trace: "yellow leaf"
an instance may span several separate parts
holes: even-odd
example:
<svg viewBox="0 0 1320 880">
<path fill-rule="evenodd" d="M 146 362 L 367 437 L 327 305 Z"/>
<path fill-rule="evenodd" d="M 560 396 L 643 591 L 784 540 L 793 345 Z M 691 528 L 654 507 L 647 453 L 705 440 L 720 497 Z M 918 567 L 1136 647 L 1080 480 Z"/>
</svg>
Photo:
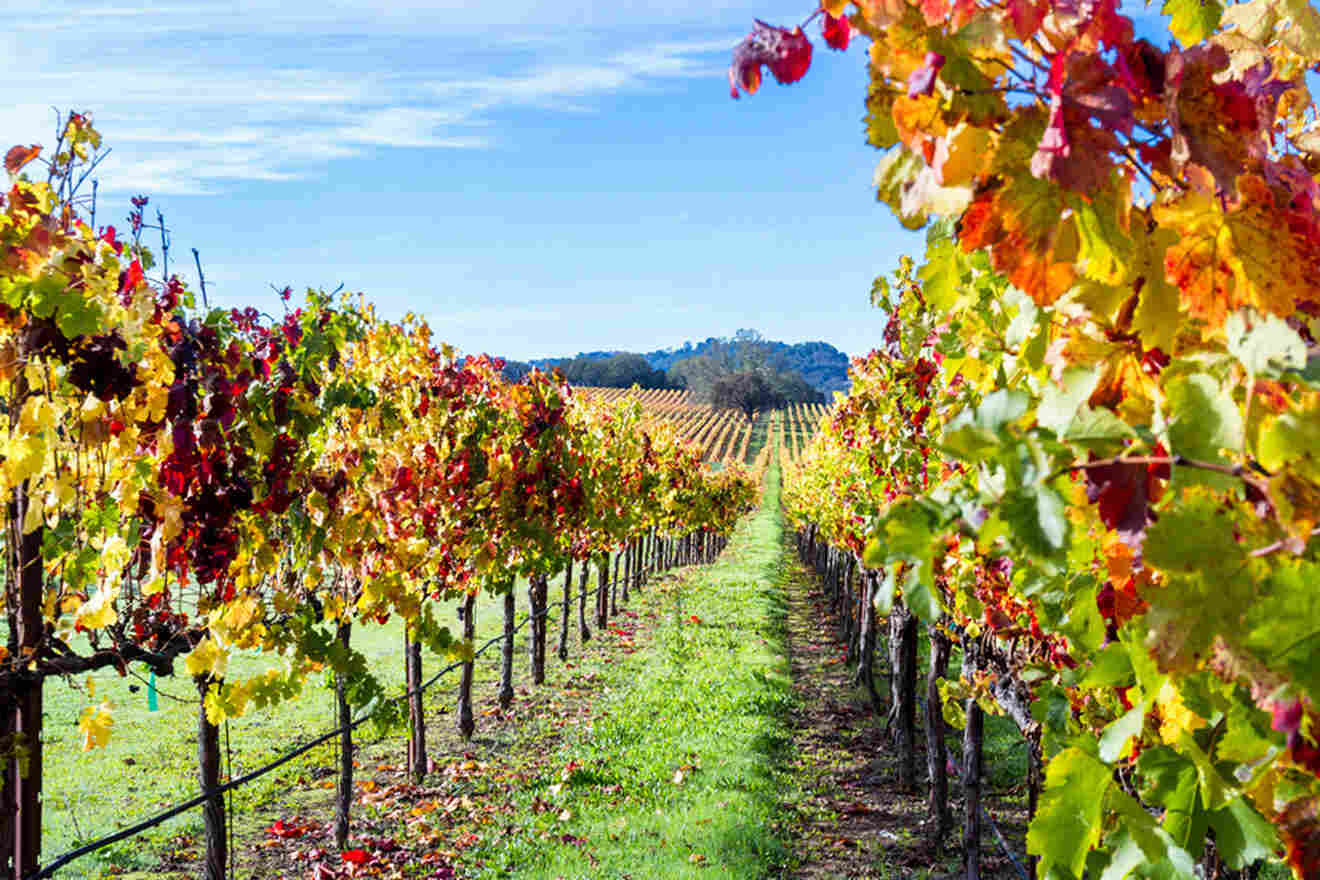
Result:
<svg viewBox="0 0 1320 880">
<path fill-rule="evenodd" d="M 81 747 L 83 751 L 88 751 L 94 748 L 105 746 L 108 742 L 113 724 L 112 705 L 108 700 L 103 702 L 98 706 L 89 706 L 83 709 L 78 722 L 78 728 L 81 734 Z"/>
<path fill-rule="evenodd" d="M 28 435 L 18 435 L 10 440 L 5 451 L 4 471 L 8 485 L 16 486 L 40 471 L 44 462 L 45 452 L 44 438 Z"/>
<path fill-rule="evenodd" d="M 30 534 L 44 524 L 43 505 L 41 497 L 35 493 L 28 495 L 28 502 L 23 522 L 23 534 Z"/>
<path fill-rule="evenodd" d="M 934 159 L 938 184 L 945 187 L 951 187 L 969 183 L 984 171 L 994 154 L 991 131 L 962 121 L 949 131 L 947 135 L 939 140 L 936 146 Z"/>
<path fill-rule="evenodd" d="M 215 639 L 208 635 L 187 655 L 185 662 L 186 667 L 190 675 L 197 676 L 208 674 L 221 679 L 226 672 L 228 655 Z"/>
<path fill-rule="evenodd" d="M 1206 720 L 1191 710 L 1183 703 L 1181 693 L 1170 681 L 1166 681 L 1156 698 L 1163 718 L 1159 731 L 1161 738 L 1166 744 L 1175 744 L 1183 732 L 1192 732 L 1207 725 Z"/>
<path fill-rule="evenodd" d="M 97 421 L 105 414 L 106 410 L 105 403 L 93 394 L 88 394 L 79 410 L 80 419 L 85 422 Z"/>
<path fill-rule="evenodd" d="M 75 621 L 77 625 L 89 630 L 103 629 L 117 621 L 117 613 L 113 603 L 121 590 L 116 586 L 102 586 L 87 602 L 78 607 L 75 617 Z"/>
<path fill-rule="evenodd" d="M 219 620 L 212 624 L 212 629 L 223 638 L 228 641 L 233 641 L 236 634 L 247 628 L 260 612 L 260 607 L 256 599 L 251 597 L 247 597 L 230 603 Z"/>
</svg>

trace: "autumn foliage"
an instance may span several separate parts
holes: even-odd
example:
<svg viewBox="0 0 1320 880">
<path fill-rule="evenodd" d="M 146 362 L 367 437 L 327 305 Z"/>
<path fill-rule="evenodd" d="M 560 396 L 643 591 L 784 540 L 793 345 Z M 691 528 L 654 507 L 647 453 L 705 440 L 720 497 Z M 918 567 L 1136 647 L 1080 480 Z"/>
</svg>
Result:
<svg viewBox="0 0 1320 880">
<path fill-rule="evenodd" d="M 4 156 L 10 187 L 0 198 L 0 389 L 6 426 L 0 432 L 0 483 L 8 540 L 5 602 L 9 639 L 0 649 L 0 749 L 3 765 L 0 843 L 12 848 L 19 824 L 16 872 L 34 868 L 39 829 L 40 753 L 28 747 L 40 734 L 42 681 L 137 663 L 170 675 L 177 659 L 200 684 L 211 724 L 298 694 L 307 675 L 326 667 L 357 680 L 366 675 L 361 657 L 330 644 L 339 623 L 381 624 L 398 614 L 433 650 L 469 658 L 473 647 L 437 623 L 433 604 L 486 590 L 507 591 L 517 576 L 554 574 L 574 559 L 607 552 L 654 528 L 665 534 L 728 530 L 752 502 L 753 484 L 737 466 L 715 475 L 702 467 L 702 451 L 663 426 L 648 428 L 634 399 L 607 404 L 577 396 L 560 377 L 535 371 L 517 384 L 502 381 L 498 363 L 438 344 L 420 317 L 386 322 L 361 297 L 308 291 L 304 304 L 275 317 L 249 309 L 201 309 L 178 277 L 149 277 L 154 257 L 141 244 L 143 197 L 135 198 L 128 231 L 91 227 L 74 195 L 102 144 L 88 117 L 72 113 L 46 163 L 39 147 L 15 147 Z M 79 720 L 84 748 L 102 745 L 112 733 L 112 706 L 91 704 Z M 238 649 L 272 656 L 270 671 L 246 681 L 228 677 L 228 657 Z"/>
<path fill-rule="evenodd" d="M 897 595 L 928 620 L 947 615 L 968 633 L 995 632 L 1007 645 L 1034 640 L 1005 675 L 1031 684 L 1036 728 L 1048 760 L 1044 794 L 1027 842 L 1045 877 L 1150 876 L 1146 864 L 1188 878 L 1209 833 L 1232 868 L 1278 855 L 1301 877 L 1320 876 L 1317 616 L 1314 610 L 1320 494 L 1314 439 L 1320 435 L 1320 292 L 1320 151 L 1307 73 L 1320 66 L 1320 13 L 1304 2 L 1171 0 L 1163 6 L 1170 35 L 1142 35 L 1116 2 L 829 0 L 814 14 L 846 18 L 870 42 L 865 137 L 883 153 L 874 177 L 879 196 L 907 227 L 929 229 L 925 257 L 877 283 L 876 302 L 891 315 L 882 347 L 854 366 L 854 386 L 792 479 L 793 511 L 872 564 L 899 571 Z"/>
</svg>

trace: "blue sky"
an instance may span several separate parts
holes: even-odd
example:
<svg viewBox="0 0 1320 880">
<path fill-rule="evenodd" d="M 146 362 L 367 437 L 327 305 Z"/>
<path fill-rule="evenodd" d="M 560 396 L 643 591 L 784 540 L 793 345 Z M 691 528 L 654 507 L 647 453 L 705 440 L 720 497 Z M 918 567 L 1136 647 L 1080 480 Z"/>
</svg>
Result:
<svg viewBox="0 0 1320 880">
<path fill-rule="evenodd" d="M 813 70 L 801 84 L 780 88 L 769 78 L 757 96 L 731 101 L 725 76 L 731 50 L 757 17 L 787 25 L 807 17 L 813 0 L 678 0 L 664 4 L 512 1 L 500 4 L 344 0 L 142 4 L 43 2 L 40 13 L 12 19 L 0 34 L 9 102 L 0 112 L 8 143 L 51 142 L 53 108 L 90 110 L 113 152 L 102 168 L 99 222 L 123 222 L 131 194 L 149 194 L 173 232 L 174 267 L 195 287 L 190 248 L 199 248 L 214 302 L 279 310 L 272 286 L 360 289 L 389 316 L 412 310 L 427 316 L 437 337 L 463 349 L 526 359 L 601 348 L 654 349 L 750 327 L 778 340 L 825 340 L 853 355 L 878 343 L 884 317 L 869 306 L 869 283 L 922 245 L 875 202 L 870 180 L 880 154 L 864 144 L 865 42 L 843 55 L 817 41 Z"/>
</svg>

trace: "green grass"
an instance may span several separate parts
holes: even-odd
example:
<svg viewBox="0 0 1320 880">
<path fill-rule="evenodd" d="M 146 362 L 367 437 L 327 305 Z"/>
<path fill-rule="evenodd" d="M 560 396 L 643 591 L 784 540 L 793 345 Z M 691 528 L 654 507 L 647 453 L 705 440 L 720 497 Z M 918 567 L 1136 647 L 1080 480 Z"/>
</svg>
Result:
<svg viewBox="0 0 1320 880">
<path fill-rule="evenodd" d="M 746 453 L 742 462 L 749 465 L 753 463 L 770 437 L 770 425 L 777 413 L 782 419 L 782 413 L 773 410 L 760 412 L 755 423 L 753 424 Z"/>
<path fill-rule="evenodd" d="M 682 582 L 659 582 L 638 600 L 664 603 L 664 615 L 644 650 L 603 668 L 607 691 L 590 731 L 568 739 L 544 768 L 515 792 L 516 811 L 498 839 L 490 838 L 464 856 L 464 867 L 480 877 L 763 877 L 791 859 L 779 805 L 793 783 L 784 766 L 791 739 L 786 721 L 792 698 L 784 647 L 786 606 L 779 584 L 782 560 L 778 468 L 769 474 L 760 511 L 742 523 L 720 561 L 709 569 L 692 570 Z M 565 774 L 570 761 L 580 766 Z"/>
<path fill-rule="evenodd" d="M 68 684 L 55 679 L 46 684 L 44 704 L 44 804 L 42 861 L 46 863 L 74 848 L 145 819 L 197 794 L 196 759 L 197 695 L 180 662 L 176 677 L 158 679 L 159 711 L 148 712 L 146 679 L 105 671 L 92 676 L 96 695 L 89 701 L 85 677 Z M 333 694 L 322 679 L 312 678 L 299 697 L 228 722 L 234 777 L 249 772 L 334 727 Z M 142 835 L 112 845 L 79 860 L 59 873 L 60 878 L 97 877 L 121 870 L 152 868 L 175 836 L 201 833 L 201 812 L 193 810 Z M 352 645 L 366 656 L 370 668 L 391 694 L 404 692 L 403 622 L 392 618 L 386 625 L 355 626 Z M 233 793 L 239 823 L 259 805 L 334 760 L 335 744 L 327 743 Z M 108 747 L 82 752 L 76 723 L 84 706 L 108 699 L 113 703 L 115 722 Z M 477 636 L 479 645 L 502 631 L 502 598 L 482 595 L 477 604 Z M 428 718 L 453 709 L 458 680 L 456 672 L 425 693 Z M 479 697 L 493 689 L 499 655 L 498 644 L 478 663 L 474 691 Z M 272 663 L 271 658 L 240 654 L 230 660 L 231 679 L 260 674 Z M 450 661 L 424 654 L 424 681 Z M 518 584 L 519 619 L 526 614 L 526 584 Z M 358 729 L 357 742 L 372 743 L 371 724 Z M 454 608 L 438 613 L 442 622 L 455 621 Z M 561 580 L 551 584 L 552 599 L 559 592 Z"/>
</svg>

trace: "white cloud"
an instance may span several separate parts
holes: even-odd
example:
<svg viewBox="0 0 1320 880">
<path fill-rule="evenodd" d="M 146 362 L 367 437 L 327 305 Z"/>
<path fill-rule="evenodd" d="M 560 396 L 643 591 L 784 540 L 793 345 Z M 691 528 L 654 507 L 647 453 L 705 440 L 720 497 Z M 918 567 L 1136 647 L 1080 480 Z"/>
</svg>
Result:
<svg viewBox="0 0 1320 880">
<path fill-rule="evenodd" d="M 523 0 L 478 6 L 453 0 L 376 3 L 365 0 L 248 0 L 236 3 L 187 3 L 158 7 L 56 0 L 44 5 L 41 16 L 21 16 L 0 39 L 0 52 L 6 57 L 6 93 L 27 100 L 0 107 L 0 127 L 9 142 L 49 142 L 54 132 L 52 107 L 90 111 L 114 151 L 102 169 L 106 188 L 121 192 L 211 194 L 233 180 L 285 180 L 323 174 L 327 162 L 373 154 L 382 148 L 485 149 L 501 147 L 501 113 L 517 107 L 556 112 L 589 112 L 598 100 L 614 94 L 662 88 L 666 82 L 700 76 L 717 80 L 739 33 L 724 21 L 754 14 L 755 0 L 727 3 L 684 0 L 658 11 L 649 4 Z M 705 22 L 704 28 L 677 29 L 672 22 Z"/>
</svg>

